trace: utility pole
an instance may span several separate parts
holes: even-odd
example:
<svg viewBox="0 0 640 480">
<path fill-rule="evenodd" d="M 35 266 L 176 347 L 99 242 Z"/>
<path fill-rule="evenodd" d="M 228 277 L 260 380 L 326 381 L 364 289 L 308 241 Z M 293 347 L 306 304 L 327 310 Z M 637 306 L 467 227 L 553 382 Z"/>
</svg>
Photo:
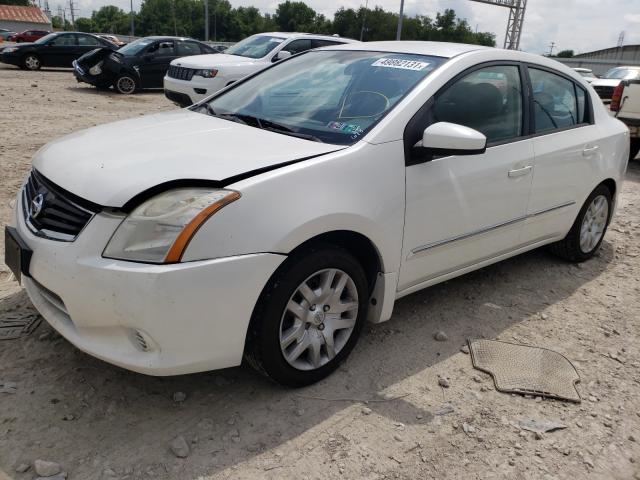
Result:
<svg viewBox="0 0 640 480">
<path fill-rule="evenodd" d="M 69 0 L 69 6 L 71 18 L 71 22 L 73 30 L 77 29 L 76 28 L 75 23 L 75 9 L 74 5 L 73 0 Z"/>
<path fill-rule="evenodd" d="M 177 24 L 176 15 L 175 0 L 173 0 L 172 3 L 172 11 L 174 27 L 174 36 L 177 36 Z"/>
<path fill-rule="evenodd" d="M 471 0 L 471 1 L 509 8 L 509 18 L 505 36 L 504 47 L 506 49 L 519 50 L 521 37 L 524 21 L 525 11 L 526 13 L 527 0 Z"/>
<path fill-rule="evenodd" d="M 71 18 L 71 24 L 74 31 L 75 29 L 75 16 L 73 0 L 69 0 L 69 6 Z"/>
<path fill-rule="evenodd" d="M 209 41 L 209 0 L 204 0 L 205 14 L 205 41 Z"/>
<path fill-rule="evenodd" d="M 364 11 L 363 12 L 362 27 L 361 25 L 360 40 L 362 43 L 363 39 L 365 28 L 365 24 L 368 6 L 368 0 L 366 0 L 365 7 Z"/>
<path fill-rule="evenodd" d="M 135 36 L 134 17 L 133 4 L 133 0 L 130 0 L 130 34 L 132 37 Z"/>
<path fill-rule="evenodd" d="M 403 18 L 404 0 L 401 0 L 399 16 L 397 30 L 396 37 L 396 39 L 398 42 L 401 38 L 402 26 L 403 22 Z"/>
<path fill-rule="evenodd" d="M 553 53 L 553 50 L 556 45 L 555 42 L 551 42 L 550 47 L 549 53 L 549 57 L 551 57 Z"/>
</svg>

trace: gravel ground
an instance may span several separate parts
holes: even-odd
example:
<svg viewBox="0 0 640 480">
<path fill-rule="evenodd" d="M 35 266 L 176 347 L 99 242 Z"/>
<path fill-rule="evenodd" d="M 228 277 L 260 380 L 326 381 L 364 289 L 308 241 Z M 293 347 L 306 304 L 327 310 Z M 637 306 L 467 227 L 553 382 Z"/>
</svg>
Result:
<svg viewBox="0 0 640 480">
<path fill-rule="evenodd" d="M 108 479 L 372 479 L 640 479 L 640 180 L 640 162 L 631 163 L 615 219 L 596 258 L 580 266 L 569 265 L 542 251 L 535 251 L 406 297 L 397 303 L 391 322 L 367 328 L 348 362 L 326 381 L 301 390 L 284 390 L 244 367 L 180 377 L 152 378 L 124 371 L 81 353 L 42 323 L 29 337 L 0 342 L 0 387 L 14 393 L 0 393 L 0 479 L 35 479 L 37 470 L 55 471 L 57 466 L 35 461 L 56 461 L 71 480 Z M 51 139 L 92 125 L 174 108 L 159 92 L 123 97 L 76 83 L 70 71 L 26 72 L 0 65 L 0 226 L 8 222 L 11 202 L 36 150 Z M 581 404 L 496 393 L 490 377 L 472 368 L 469 356 L 460 350 L 466 338 L 496 338 L 554 349 L 571 359 L 580 373 Z M 0 319 L 35 314 L 23 290 L 9 278 L 7 267 L 0 262 Z M 567 428 L 540 435 L 517 428 L 518 420 L 530 418 L 563 423 Z M 433 335 L 444 330 L 449 340 L 436 342 Z M 449 379 L 449 388 L 439 387 L 438 377 Z"/>
</svg>

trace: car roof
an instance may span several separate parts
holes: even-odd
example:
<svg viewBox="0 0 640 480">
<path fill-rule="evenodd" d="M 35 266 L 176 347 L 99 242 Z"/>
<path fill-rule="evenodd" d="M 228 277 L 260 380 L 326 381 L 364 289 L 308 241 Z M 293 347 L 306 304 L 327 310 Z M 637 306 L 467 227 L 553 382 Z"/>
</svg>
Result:
<svg viewBox="0 0 640 480">
<path fill-rule="evenodd" d="M 147 37 L 142 37 L 135 40 L 143 39 L 158 40 L 187 40 L 199 42 L 203 43 L 199 40 L 196 40 L 188 37 L 168 36 L 145 36 Z"/>
<path fill-rule="evenodd" d="M 435 56 L 449 58 L 472 51 L 493 49 L 492 47 L 488 47 L 477 45 L 443 42 L 421 41 L 376 41 L 378 42 L 354 43 L 350 43 L 343 45 L 328 47 L 323 48 L 333 50 L 337 49 L 342 50 L 362 50 L 364 47 L 367 50 L 394 53 L 402 53 Z"/>
<path fill-rule="evenodd" d="M 301 32 L 263 32 L 255 35 L 263 35 L 281 37 L 287 39 L 297 37 L 322 39 L 333 40 L 338 40 L 347 43 L 361 43 L 356 40 L 344 37 L 337 36 L 324 34 L 316 34 Z"/>
</svg>

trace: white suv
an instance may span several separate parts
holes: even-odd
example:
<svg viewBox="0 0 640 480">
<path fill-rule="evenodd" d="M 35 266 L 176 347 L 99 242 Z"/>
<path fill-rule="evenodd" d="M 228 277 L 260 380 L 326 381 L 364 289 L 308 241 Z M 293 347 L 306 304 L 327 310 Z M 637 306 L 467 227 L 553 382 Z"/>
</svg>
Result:
<svg viewBox="0 0 640 480">
<path fill-rule="evenodd" d="M 164 78 L 164 88 L 166 97 L 181 106 L 188 106 L 197 102 L 245 76 L 256 72 L 278 61 L 299 53 L 316 48 L 357 42 L 353 40 L 335 36 L 317 35 L 302 33 L 288 33 L 272 32 L 253 35 L 232 46 L 222 54 L 211 54 L 194 56 L 173 60 Z"/>
</svg>

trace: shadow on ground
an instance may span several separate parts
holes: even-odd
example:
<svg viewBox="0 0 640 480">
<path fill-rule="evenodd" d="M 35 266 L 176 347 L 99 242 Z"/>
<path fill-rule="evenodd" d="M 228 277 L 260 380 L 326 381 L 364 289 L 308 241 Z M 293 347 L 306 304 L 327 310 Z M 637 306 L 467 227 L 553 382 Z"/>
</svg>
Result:
<svg viewBox="0 0 640 480">
<path fill-rule="evenodd" d="M 540 249 L 422 291 L 398 301 L 392 319 L 384 324 L 367 326 L 351 358 L 332 376 L 319 384 L 299 390 L 287 390 L 273 384 L 246 367 L 178 377 L 154 378 L 128 372 L 87 356 L 62 339 L 37 340 L 46 327 L 42 327 L 30 337 L 0 344 L 1 379 L 18 383 L 17 394 L 0 396 L 0 468 L 10 473 L 18 462 L 48 457 L 62 463 L 74 478 L 100 478 L 104 465 L 149 469 L 161 477 L 173 471 L 171 478 L 194 479 L 200 475 L 211 474 L 243 462 L 263 452 L 274 449 L 326 421 L 345 408 L 365 400 L 374 412 L 406 424 L 431 422 L 433 412 L 418 410 L 408 397 L 386 400 L 404 393 L 419 396 L 421 392 L 397 392 L 393 385 L 454 355 L 467 338 L 491 338 L 573 294 L 577 289 L 601 275 L 614 255 L 612 245 L 605 241 L 599 256 L 582 269 L 561 261 Z M 167 450 L 168 442 L 178 434 L 191 441 L 198 437 L 188 462 L 173 457 Z M 0 316 L 14 308 L 31 308 L 23 291 L 0 300 Z M 436 343 L 433 332 L 444 329 L 450 340 Z M 183 405 L 172 401 L 172 394 L 179 391 L 188 395 Z"/>
</svg>

